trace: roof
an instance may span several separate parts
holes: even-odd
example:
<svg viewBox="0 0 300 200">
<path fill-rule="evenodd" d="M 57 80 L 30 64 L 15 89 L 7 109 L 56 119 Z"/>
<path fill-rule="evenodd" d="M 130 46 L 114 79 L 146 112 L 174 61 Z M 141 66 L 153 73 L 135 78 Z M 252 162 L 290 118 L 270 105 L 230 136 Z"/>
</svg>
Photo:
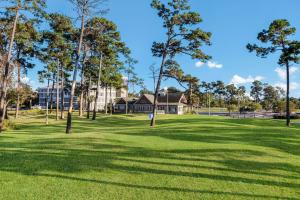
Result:
<svg viewBox="0 0 300 200">
<path fill-rule="evenodd" d="M 142 95 L 145 96 L 153 105 L 154 101 L 154 95 L 150 94 L 146 94 Z"/>
<path fill-rule="evenodd" d="M 158 98 L 158 102 L 161 103 L 179 103 L 179 102 L 181 99 L 183 95 L 183 93 L 172 93 L 170 94 L 164 95 L 160 95 Z"/>
<path fill-rule="evenodd" d="M 158 104 L 162 104 L 167 103 L 172 104 L 185 103 L 186 99 L 183 93 L 170 93 L 166 95 L 159 95 L 158 98 Z M 142 98 L 146 98 L 152 105 L 154 102 L 154 95 L 150 94 L 145 94 L 135 103 L 139 103 L 139 102 Z"/>
<path fill-rule="evenodd" d="M 138 99 L 137 98 L 133 98 L 129 97 L 128 98 L 124 97 L 121 98 L 116 101 L 116 104 L 126 104 L 126 100 L 127 98 L 127 103 L 130 104 L 134 104 Z"/>
</svg>

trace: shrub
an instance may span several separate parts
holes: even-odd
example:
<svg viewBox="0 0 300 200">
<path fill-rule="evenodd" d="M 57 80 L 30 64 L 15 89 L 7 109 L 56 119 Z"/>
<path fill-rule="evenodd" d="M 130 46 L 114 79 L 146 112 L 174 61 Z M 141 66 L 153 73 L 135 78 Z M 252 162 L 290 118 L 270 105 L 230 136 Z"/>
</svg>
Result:
<svg viewBox="0 0 300 200">
<path fill-rule="evenodd" d="M 25 115 L 25 116 L 28 115 L 43 115 L 47 112 L 45 110 L 37 109 L 33 109 L 31 110 L 21 110 L 20 112 L 20 116 Z"/>
<path fill-rule="evenodd" d="M 188 110 L 183 113 L 186 115 L 193 115 L 197 114 L 197 112 L 193 110 L 194 111 Z"/>
<path fill-rule="evenodd" d="M 241 107 L 240 110 L 241 113 L 246 112 L 253 112 L 261 110 L 262 108 L 261 104 L 253 102 L 250 103 L 246 106 Z"/>
<path fill-rule="evenodd" d="M 286 111 L 286 101 L 281 101 L 277 102 L 274 106 L 274 107 L 273 111 L 279 113 L 285 113 Z M 290 112 L 295 112 L 296 110 L 296 104 L 294 102 L 290 102 Z"/>
<path fill-rule="evenodd" d="M 229 112 L 233 112 L 238 110 L 237 106 L 233 104 L 231 104 L 227 106 L 228 113 Z"/>
</svg>

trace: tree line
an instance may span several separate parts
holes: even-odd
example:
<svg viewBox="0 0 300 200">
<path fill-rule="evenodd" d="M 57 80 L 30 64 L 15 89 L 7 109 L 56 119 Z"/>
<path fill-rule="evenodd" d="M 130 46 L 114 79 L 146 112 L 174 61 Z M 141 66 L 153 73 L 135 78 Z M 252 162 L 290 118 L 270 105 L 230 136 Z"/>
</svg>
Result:
<svg viewBox="0 0 300 200">
<path fill-rule="evenodd" d="M 69 105 L 67 115 L 66 133 L 72 133 L 72 121 L 74 97 L 78 95 L 79 107 L 79 116 L 83 116 L 84 110 L 88 110 L 86 118 L 90 118 L 91 103 L 94 104 L 92 119 L 96 119 L 97 107 L 100 87 L 104 87 L 107 94 L 112 87 L 119 88 L 131 88 L 135 92 L 135 85 L 144 86 L 143 82 L 134 71 L 137 61 L 131 57 L 131 51 L 122 40 L 121 35 L 115 23 L 103 17 L 109 10 L 105 7 L 104 0 L 69 0 L 76 10 L 76 18 L 80 21 L 79 26 L 71 18 L 60 13 L 46 13 L 46 0 L 6 0 L 1 8 L 0 19 L 0 51 L 1 67 L 0 84 L 1 88 L 0 95 L 0 130 L 2 130 L 7 106 L 14 101 L 16 105 L 16 118 L 21 104 L 25 99 L 33 99 L 34 95 L 22 95 L 22 90 L 27 87 L 21 80 L 21 75 L 32 69 L 36 64 L 36 60 L 40 60 L 44 64 L 44 68 L 38 72 L 40 81 L 45 82 L 47 86 L 47 99 L 53 99 L 53 90 L 56 89 L 56 120 L 65 118 L 64 99 L 64 91 L 70 91 Z M 188 0 L 170 0 L 165 3 L 159 0 L 152 0 L 151 6 L 156 12 L 161 21 L 166 36 L 164 41 L 154 41 L 151 49 L 153 56 L 162 60 L 155 76 L 156 69 L 152 68 L 155 86 L 154 93 L 153 117 L 150 125 L 155 126 L 158 96 L 161 89 L 161 84 L 164 79 L 175 79 L 186 91 L 191 110 L 194 104 L 201 101 L 210 104 L 217 102 L 219 106 L 226 104 L 229 110 L 235 110 L 234 106 L 242 107 L 245 100 L 245 87 L 236 87 L 232 85 L 226 85 L 220 81 L 209 83 L 202 82 L 191 74 L 185 74 L 182 67 L 176 61 L 177 55 L 184 55 L 202 62 L 206 62 L 212 58 L 202 50 L 203 46 L 210 46 L 212 33 L 202 30 L 200 26 L 203 20 L 198 12 L 192 11 Z M 286 68 L 287 84 L 285 95 L 287 125 L 290 125 L 290 84 L 289 70 L 292 65 L 299 62 L 300 42 L 292 38 L 296 31 L 287 20 L 281 19 L 272 22 L 268 28 L 259 33 L 257 39 L 264 45 L 248 44 L 247 48 L 250 52 L 254 52 L 260 57 L 265 58 L 270 54 L 278 52 L 280 56 L 277 64 Z M 265 108 L 270 108 L 267 98 L 282 95 L 281 91 L 269 85 L 262 86 L 257 82 L 253 84 L 253 89 L 262 88 L 264 97 L 262 102 L 259 94 L 252 91 L 254 108 L 259 104 Z M 109 112 L 107 106 L 112 104 L 112 99 L 105 99 L 105 113 Z M 129 78 L 124 86 L 122 78 L 123 73 Z M 46 122 L 48 118 L 48 104 L 47 106 Z M 52 112 L 52 100 L 49 111 Z M 63 100 L 59 103 L 59 96 Z M 13 88 L 17 88 L 14 93 Z M 90 94 L 95 91 L 95 95 Z M 258 84 L 257 88 L 254 84 Z"/>
<path fill-rule="evenodd" d="M 286 99 L 285 101 L 286 92 L 283 88 L 275 86 L 270 85 L 257 80 L 251 84 L 250 93 L 247 93 L 245 86 L 237 86 L 233 84 L 226 84 L 222 81 L 216 81 L 210 82 L 200 81 L 199 79 L 195 79 L 193 86 L 188 88 L 184 87 L 184 92 L 187 98 L 190 112 L 197 112 L 199 108 L 208 108 L 208 112 L 210 112 L 210 108 L 226 108 L 229 113 L 234 112 L 254 112 L 263 110 L 269 112 L 279 113 L 281 114 L 286 113 Z M 300 99 L 294 98 L 290 98 L 290 112 L 294 112 L 298 109 L 300 109 Z M 167 91 L 170 93 L 183 92 L 179 89 L 174 87 L 170 87 Z M 225 111 L 220 109 L 220 113 Z"/>
<path fill-rule="evenodd" d="M 68 103 L 66 134 L 72 132 L 72 117 L 74 101 L 74 97 L 78 95 L 79 107 L 79 116 L 83 117 L 83 111 L 88 110 L 86 118 L 90 118 L 90 110 L 93 110 L 92 119 L 96 120 L 97 106 L 100 96 L 99 89 L 104 86 L 106 95 L 111 92 L 111 88 L 127 88 L 136 85 L 142 85 L 143 80 L 138 77 L 135 71 L 136 60 L 132 58 L 130 50 L 122 40 L 121 35 L 115 23 L 103 17 L 108 10 L 103 6 L 104 0 L 70 0 L 77 12 L 77 16 L 80 22 L 80 26 L 68 16 L 58 13 L 46 13 L 46 0 L 13 0 L 6 2 L 1 14 L 0 21 L 1 36 L 0 34 L 1 76 L 0 117 L 0 129 L 2 130 L 8 105 L 16 104 L 15 118 L 18 118 L 20 105 L 29 99 L 34 99 L 36 95 L 30 88 L 29 84 L 21 82 L 22 77 L 35 66 L 38 59 L 45 67 L 38 72 L 39 80 L 47 85 L 46 110 L 46 123 L 48 123 L 48 106 L 51 113 L 55 107 L 57 120 L 65 118 L 65 103 Z M 112 105 L 112 99 L 105 99 L 105 109 L 108 113 L 108 105 Z M 65 91 L 70 93 L 69 102 L 64 102 Z M 129 77 L 125 85 L 122 73 Z M 56 99 L 56 105 L 53 105 L 53 99 Z M 95 108 L 90 108 L 93 102 Z"/>
<path fill-rule="evenodd" d="M 194 87 L 197 86 L 198 78 L 190 75 L 185 75 L 181 67 L 176 61 L 176 56 L 181 54 L 189 56 L 193 59 L 196 59 L 205 62 L 212 58 L 201 50 L 204 45 L 211 45 L 210 39 L 212 34 L 199 28 L 199 24 L 202 22 L 199 13 L 191 11 L 191 8 L 188 3 L 188 0 L 173 0 L 165 4 L 158 0 L 153 0 L 151 5 L 157 12 L 158 16 L 162 19 L 165 32 L 167 39 L 163 42 L 154 42 L 152 48 L 153 56 L 161 58 L 162 62 L 161 62 L 157 84 L 155 91 L 155 99 L 153 111 L 154 116 L 151 122 L 151 126 L 155 126 L 155 115 L 157 107 L 156 102 L 160 89 L 161 81 L 163 77 L 176 79 L 180 85 L 182 83 L 187 83 L 188 88 L 189 104 L 191 104 Z M 268 55 L 273 54 L 279 55 L 278 64 L 286 69 L 285 108 L 286 112 L 286 125 L 290 127 L 290 117 L 291 113 L 290 104 L 290 67 L 294 64 L 298 64 L 300 60 L 300 42 L 293 38 L 296 32 L 296 28 L 291 26 L 287 19 L 277 19 L 272 22 L 267 29 L 265 29 L 258 33 L 257 39 L 263 44 L 259 45 L 250 43 L 245 47 L 251 52 L 255 52 L 258 57 L 266 58 Z M 227 87 L 229 96 L 228 101 L 232 102 L 235 96 L 240 96 L 239 93 L 243 92 L 244 88 L 234 89 L 234 85 L 229 85 Z M 208 86 L 206 90 L 210 90 Z"/>
</svg>

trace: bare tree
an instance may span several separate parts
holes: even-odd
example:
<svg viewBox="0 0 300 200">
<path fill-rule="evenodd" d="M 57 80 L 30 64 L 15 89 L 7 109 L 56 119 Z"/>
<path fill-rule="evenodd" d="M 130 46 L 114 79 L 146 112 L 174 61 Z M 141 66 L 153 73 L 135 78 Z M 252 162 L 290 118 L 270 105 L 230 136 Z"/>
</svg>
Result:
<svg viewBox="0 0 300 200">
<path fill-rule="evenodd" d="M 125 72 L 127 77 L 127 81 L 126 84 L 127 82 L 126 88 L 127 86 L 126 97 L 126 116 L 128 113 L 128 101 L 130 88 L 130 84 L 131 86 L 135 83 L 133 83 L 135 78 L 137 78 L 137 74 L 134 72 L 135 68 L 134 66 L 138 63 L 138 61 L 128 56 L 126 61 L 127 67 L 126 66 L 124 72 Z"/>
<path fill-rule="evenodd" d="M 153 81 L 153 91 L 155 91 L 156 85 L 156 81 L 158 77 L 159 69 L 155 67 L 155 63 L 153 63 L 153 64 L 149 66 L 150 76 L 150 77 Z"/>
</svg>

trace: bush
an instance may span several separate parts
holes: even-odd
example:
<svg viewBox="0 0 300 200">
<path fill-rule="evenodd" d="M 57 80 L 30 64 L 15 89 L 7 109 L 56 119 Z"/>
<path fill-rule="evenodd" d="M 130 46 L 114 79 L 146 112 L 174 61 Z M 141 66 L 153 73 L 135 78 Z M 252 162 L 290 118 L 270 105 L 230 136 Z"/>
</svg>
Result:
<svg viewBox="0 0 300 200">
<path fill-rule="evenodd" d="M 286 119 L 286 115 L 277 114 L 279 115 L 274 115 L 273 118 L 276 119 Z M 290 118 L 291 119 L 300 119 L 300 115 L 293 114 L 295 115 L 291 115 Z"/>
<path fill-rule="evenodd" d="M 274 107 L 273 111 L 279 113 L 285 113 L 286 111 L 286 101 L 281 101 L 277 102 L 274 106 Z M 296 110 L 296 104 L 294 102 L 290 102 L 290 112 L 295 112 Z"/>
<path fill-rule="evenodd" d="M 24 116 L 29 115 L 43 115 L 47 112 L 45 110 L 37 109 L 34 109 L 30 110 L 20 110 L 19 114 L 21 115 L 19 116 L 26 115 Z"/>
<path fill-rule="evenodd" d="M 261 104 L 253 102 L 250 103 L 246 106 L 241 107 L 240 110 L 241 113 L 248 112 L 253 112 L 261 110 L 262 108 Z"/>
<path fill-rule="evenodd" d="M 193 115 L 198 114 L 197 111 L 192 110 L 194 111 L 188 111 L 188 110 L 183 113 L 186 115 Z"/>
<path fill-rule="evenodd" d="M 236 105 L 231 104 L 227 106 L 228 113 L 229 112 L 239 111 L 238 110 L 238 109 Z"/>
</svg>

